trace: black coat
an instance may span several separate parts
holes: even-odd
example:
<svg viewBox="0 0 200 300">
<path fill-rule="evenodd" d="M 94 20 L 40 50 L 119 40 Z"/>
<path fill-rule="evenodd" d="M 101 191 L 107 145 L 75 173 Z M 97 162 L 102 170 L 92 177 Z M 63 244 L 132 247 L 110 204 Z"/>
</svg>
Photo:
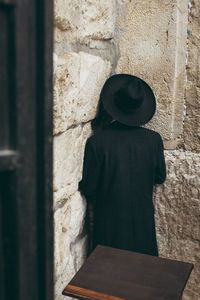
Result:
<svg viewBox="0 0 200 300">
<path fill-rule="evenodd" d="M 130 127 L 119 123 L 115 121 L 106 128 L 98 131 L 87 140 L 85 151 L 82 180 L 79 184 L 80 191 L 85 195 L 86 199 L 94 205 L 94 225 L 93 248 L 98 244 L 154 255 L 157 255 L 157 246 L 155 230 L 154 213 L 154 207 L 152 199 L 153 189 L 154 184 L 158 184 L 163 183 L 166 177 L 166 171 L 163 150 L 163 143 L 160 135 L 154 131 L 140 127 Z"/>
</svg>

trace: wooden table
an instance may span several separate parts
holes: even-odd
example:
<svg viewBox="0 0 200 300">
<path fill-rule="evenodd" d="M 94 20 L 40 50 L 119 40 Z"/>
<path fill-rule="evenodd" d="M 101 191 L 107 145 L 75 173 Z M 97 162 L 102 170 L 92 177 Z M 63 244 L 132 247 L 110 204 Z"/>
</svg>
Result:
<svg viewBox="0 0 200 300">
<path fill-rule="evenodd" d="M 174 300 L 181 299 L 182 293 L 192 270 L 193 264 L 173 260 L 156 257 L 103 246 L 98 246 L 89 257 L 81 268 L 63 291 L 63 295 L 70 296 L 78 299 L 119 300 L 125 299 L 128 300 L 146 300 Z"/>
</svg>

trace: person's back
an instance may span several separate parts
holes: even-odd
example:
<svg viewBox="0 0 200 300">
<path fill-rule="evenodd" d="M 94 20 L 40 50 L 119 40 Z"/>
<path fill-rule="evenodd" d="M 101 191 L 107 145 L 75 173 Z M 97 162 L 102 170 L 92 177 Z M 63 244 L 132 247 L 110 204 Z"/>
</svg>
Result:
<svg viewBox="0 0 200 300">
<path fill-rule="evenodd" d="M 166 175 L 163 151 L 163 143 L 159 134 L 151 130 L 143 128 L 139 126 L 129 126 L 114 120 L 110 125 L 103 129 L 97 130 L 87 141 L 85 151 L 83 173 L 83 177 L 80 183 L 80 189 L 86 197 L 87 201 L 92 203 L 94 208 L 94 228 L 93 247 L 99 244 L 156 255 L 157 255 L 157 249 L 154 219 L 154 210 L 152 198 L 154 184 L 164 182 Z"/>
</svg>

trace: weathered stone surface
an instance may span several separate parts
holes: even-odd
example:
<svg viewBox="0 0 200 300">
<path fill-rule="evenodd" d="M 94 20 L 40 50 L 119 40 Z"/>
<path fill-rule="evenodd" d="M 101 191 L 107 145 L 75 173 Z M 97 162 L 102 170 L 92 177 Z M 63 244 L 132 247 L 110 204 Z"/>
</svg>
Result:
<svg viewBox="0 0 200 300">
<path fill-rule="evenodd" d="M 78 190 L 78 183 L 81 178 L 82 168 L 82 163 L 85 143 L 88 137 L 91 133 L 91 129 L 90 124 L 83 125 L 85 126 L 80 125 L 75 128 L 70 129 L 64 133 L 61 134 L 54 137 L 54 201 L 56 206 L 59 205 L 59 202 L 67 198 Z"/>
<path fill-rule="evenodd" d="M 66 285 L 72 278 L 81 266 L 86 256 L 86 245 L 87 239 L 83 232 L 85 215 L 86 207 L 86 203 L 78 191 L 76 193 L 67 199 L 63 200 L 62 207 L 60 207 L 55 211 L 54 218 L 55 245 L 54 249 L 55 261 L 55 299 L 63 299 L 61 293 L 63 289 Z"/>
<path fill-rule="evenodd" d="M 111 70 L 111 66 L 109 62 L 103 60 L 99 57 L 81 52 L 79 53 L 71 53 L 67 54 L 61 58 L 57 58 L 56 54 L 54 68 L 55 72 L 54 79 L 54 133 L 57 134 L 64 131 L 69 127 L 75 124 L 78 124 L 82 122 L 87 122 L 94 118 L 98 103 L 100 91 L 104 82 L 109 75 Z"/>
<path fill-rule="evenodd" d="M 85 143 L 87 138 L 91 133 L 91 129 L 89 123 L 85 125 L 80 124 L 88 122 L 95 116 L 101 88 L 104 82 L 111 72 L 111 65 L 107 60 L 114 61 L 113 55 L 114 47 L 109 41 L 113 36 L 115 14 L 113 8 L 115 1 L 103 2 L 95 1 L 87 1 L 55 0 L 55 33 L 54 37 L 55 41 L 54 70 L 54 134 L 56 134 L 54 141 L 54 178 L 55 226 L 55 300 L 70 299 L 61 295 L 62 290 L 82 264 L 85 258 L 87 239 L 83 232 L 85 209 L 85 202 L 77 191 L 78 183 L 81 178 L 82 172 L 82 163 Z M 90 52 L 95 55 L 91 55 L 86 52 Z M 84 52 L 80 52 L 81 48 Z"/>
<path fill-rule="evenodd" d="M 114 57 L 111 56 L 111 52 L 115 51 L 115 45 L 113 44 L 113 40 L 115 25 L 115 15 L 116 17 L 115 9 L 116 5 L 115 0 L 106 1 L 106 0 L 101 1 L 95 0 L 92 1 L 88 0 L 83 1 L 73 0 L 75 1 L 67 0 L 55 0 L 55 27 L 54 38 L 55 42 L 54 49 L 58 55 L 62 55 L 67 52 L 75 52 L 84 51 L 99 56 L 107 60 L 114 61 Z"/>
<path fill-rule="evenodd" d="M 186 45 L 187 33 L 187 9 L 188 1 L 171 0 L 163 1 L 154 1 L 119 1 L 119 12 L 116 23 L 116 41 L 119 45 L 121 55 L 116 70 L 117 74 L 122 72 L 132 74 L 140 77 L 147 81 L 152 87 L 155 92 L 158 102 L 158 112 L 151 124 L 152 128 L 159 129 L 167 140 L 176 139 L 182 132 L 185 75 Z"/>
<path fill-rule="evenodd" d="M 113 38 L 115 25 L 115 17 L 116 15 L 115 10 L 116 6 L 115 4 L 115 0 L 109 0 L 111 1 L 104 0 L 98 1 L 100 0 L 86 0 L 81 3 L 81 14 L 80 21 L 79 38 L 81 42 L 88 44 L 92 40 L 105 40 Z"/>
<path fill-rule="evenodd" d="M 78 41 L 78 35 L 80 23 L 80 0 L 54 0 L 54 25 L 55 23 L 54 32 L 54 50 L 57 55 L 61 57 L 66 53 L 74 52 L 78 52 L 79 50 L 77 45 Z"/>
<path fill-rule="evenodd" d="M 156 115 L 148 126 L 160 132 L 165 139 L 165 149 L 176 149 L 182 147 L 187 150 L 200 152 L 199 97 L 199 49 L 200 5 L 198 0 L 193 0 L 189 18 L 188 39 L 188 53 L 186 102 L 184 107 L 186 47 L 187 30 L 188 0 L 145 1 L 113 0 L 109 1 L 85 0 L 55 0 L 55 38 L 54 87 L 54 130 L 55 134 L 54 153 L 54 187 L 55 209 L 55 300 L 68 299 L 61 295 L 61 291 L 81 265 L 85 257 L 87 239 L 83 232 L 85 209 L 86 204 L 77 191 L 78 183 L 81 177 L 83 153 L 86 139 L 91 133 L 90 124 L 80 124 L 88 122 L 95 116 L 100 90 L 104 82 L 111 72 L 111 64 L 107 61 L 112 61 L 112 73 L 116 69 L 117 73 L 126 72 L 143 78 L 152 86 L 157 98 L 158 105 Z M 200 156 L 194 153 L 178 151 L 166 151 L 166 157 L 168 169 L 168 179 L 164 185 L 156 188 L 155 198 L 157 227 L 159 247 L 161 255 L 181 260 L 194 262 L 195 267 L 183 298 L 185 300 L 200 300 L 200 227 L 199 223 L 200 215 L 200 173 Z M 182 130 L 184 116 L 184 135 Z"/>
<path fill-rule="evenodd" d="M 188 33 L 188 56 L 187 75 L 188 83 L 187 81 L 186 100 L 186 115 L 184 123 L 184 132 L 185 148 L 188 150 L 192 150 L 200 152 L 200 105 L 199 107 L 200 99 L 200 33 L 200 3 L 198 0 L 194 0 L 190 11 Z"/>
<path fill-rule="evenodd" d="M 59 28 L 62 31 L 69 31 L 67 30 L 73 31 L 77 31 L 77 25 L 79 22 L 79 12 L 80 14 L 79 7 L 79 1 L 75 0 L 71 1 L 72 0 L 54 0 L 54 14 L 55 26 Z"/>
<path fill-rule="evenodd" d="M 157 231 L 160 254 L 164 256 L 180 260 L 191 262 L 195 264 L 195 269 L 192 274 L 185 293 L 185 299 L 199 299 L 200 295 L 200 284 L 199 280 L 200 274 L 200 203 L 200 192 L 199 188 L 200 184 L 200 155 L 189 152 L 177 151 L 166 151 L 166 156 L 168 175 L 165 184 L 157 187 L 155 197 L 156 209 Z M 191 294 L 191 298 L 186 298 Z"/>
<path fill-rule="evenodd" d="M 54 253 L 56 259 L 55 262 L 55 275 L 57 279 L 62 273 L 64 268 L 68 267 L 70 271 L 68 275 L 70 279 L 71 274 L 77 271 L 78 267 L 83 261 L 79 259 L 84 256 L 85 252 L 76 253 L 77 249 L 77 244 L 84 236 L 82 235 L 83 233 L 85 215 L 86 207 L 86 202 L 81 196 L 79 192 L 77 192 L 71 196 L 67 199 L 63 199 L 62 206 L 58 207 L 55 212 L 54 217 L 55 244 L 55 249 Z M 74 258 L 74 263 L 70 265 L 70 259 Z"/>
<path fill-rule="evenodd" d="M 69 30 L 73 31 L 76 36 L 77 40 L 83 41 L 85 42 L 91 39 L 97 40 L 108 39 L 113 38 L 115 25 L 115 10 L 116 6 L 115 4 L 115 0 L 108 1 L 104 0 L 99 1 L 95 0 L 91 1 L 91 0 L 80 1 L 74 0 L 75 1 L 67 0 L 55 0 L 55 24 L 61 31 L 65 31 Z"/>
<path fill-rule="evenodd" d="M 87 243 L 87 237 L 85 236 L 79 240 L 78 241 L 73 247 L 73 251 L 70 255 L 67 251 L 65 255 L 69 255 L 69 258 L 65 266 L 60 274 L 57 273 L 57 276 L 55 276 L 55 282 L 54 289 L 55 293 L 54 299 L 57 300 L 63 300 L 72 299 L 72 298 L 64 296 L 63 297 L 61 293 L 64 288 L 69 282 L 82 265 L 84 262 L 86 258 L 85 251 L 86 253 Z M 57 256 L 55 260 L 56 262 L 57 258 Z"/>
</svg>

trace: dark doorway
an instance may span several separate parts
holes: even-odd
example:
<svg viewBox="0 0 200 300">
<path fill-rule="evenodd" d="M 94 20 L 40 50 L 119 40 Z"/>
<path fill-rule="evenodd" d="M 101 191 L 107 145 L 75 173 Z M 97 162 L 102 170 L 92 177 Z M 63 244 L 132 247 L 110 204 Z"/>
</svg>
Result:
<svg viewBox="0 0 200 300">
<path fill-rule="evenodd" d="M 53 299 L 53 252 L 52 189 L 52 89 L 53 7 L 52 0 L 0 0 L 0 124 L 0 300 L 12 299 L 19 300 Z"/>
</svg>

